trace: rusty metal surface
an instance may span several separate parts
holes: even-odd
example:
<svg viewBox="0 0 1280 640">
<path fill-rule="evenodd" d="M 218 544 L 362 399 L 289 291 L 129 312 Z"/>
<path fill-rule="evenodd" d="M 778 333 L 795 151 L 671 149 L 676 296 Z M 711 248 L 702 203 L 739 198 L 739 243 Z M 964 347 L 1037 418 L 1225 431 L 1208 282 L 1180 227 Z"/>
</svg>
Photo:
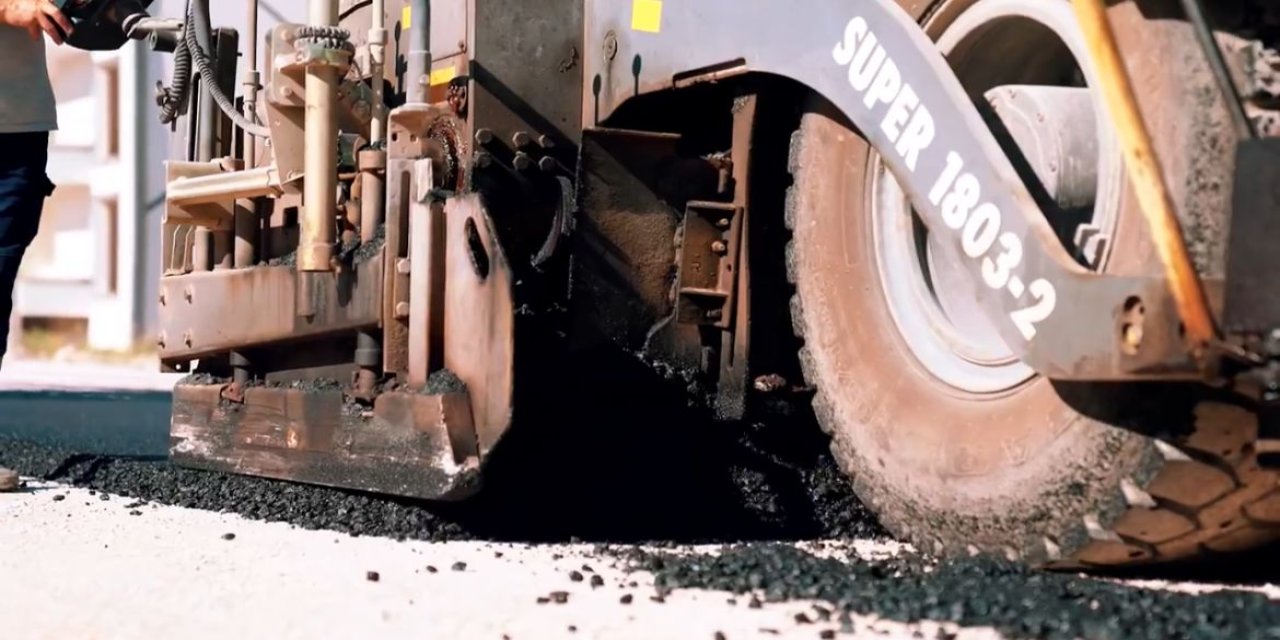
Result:
<svg viewBox="0 0 1280 640">
<path fill-rule="evenodd" d="M 579 197 L 581 212 L 573 239 L 574 263 L 572 299 L 575 312 L 574 340 L 581 346 L 594 342 L 593 333 L 631 349 L 641 348 L 655 323 L 671 314 L 674 305 L 670 295 L 675 276 L 676 246 L 672 240 L 679 226 L 678 210 L 653 190 L 677 158 L 678 135 L 604 129 L 594 129 L 583 132 L 580 172 Z"/>
<path fill-rule="evenodd" d="M 478 489 L 479 461 L 467 394 L 461 393 L 422 395 L 392 392 L 381 394 L 370 411 L 346 404 L 340 391 L 258 387 L 245 388 L 240 401 L 229 400 L 227 385 L 179 385 L 174 388 L 170 454 L 175 463 L 189 467 L 429 499 L 463 498 Z"/>
<path fill-rule="evenodd" d="M 750 221 L 752 177 L 752 160 L 755 153 L 755 138 L 759 99 L 755 94 L 740 97 L 735 105 L 730 156 L 734 207 L 739 212 L 738 231 L 734 234 L 737 247 L 727 254 L 735 257 L 734 270 L 728 274 L 735 288 L 734 296 L 729 299 L 733 304 L 731 330 L 722 334 L 721 339 L 715 410 L 721 419 L 742 419 L 746 412 L 748 381 L 750 376 L 751 318 L 751 288 Z"/>
<path fill-rule="evenodd" d="M 739 257 L 744 210 L 735 203 L 694 201 L 687 204 L 684 218 L 678 281 L 677 317 L 680 322 L 727 329 L 733 324 L 737 287 Z"/>
<path fill-rule="evenodd" d="M 839 0 L 815 0 L 802 11 L 772 2 L 666 3 L 657 24 L 633 30 L 631 1 L 595 0 L 587 5 L 585 75 L 594 89 L 584 98 L 584 124 L 595 125 L 634 95 L 674 86 L 678 81 L 715 76 L 734 68 L 794 78 L 828 99 L 878 149 L 927 226 L 946 239 L 940 246 L 969 272 L 970 292 L 984 307 L 998 332 L 1016 355 L 1040 373 L 1052 378 L 1102 380 L 1142 377 L 1199 377 L 1203 363 L 1189 357 L 1182 339 L 1164 279 L 1095 274 L 1077 265 L 1061 244 L 948 65 L 909 14 L 891 0 L 869 0 L 852 4 Z M 1136 298 L 1145 308 L 1143 340 L 1132 354 L 1122 351 L 1120 314 Z M 801 34 L 805 37 L 779 38 L 777 33 Z M 965 194 L 956 195 L 959 181 Z"/>
<path fill-rule="evenodd" d="M 430 373 L 443 367 L 444 311 L 443 301 L 448 277 L 445 261 L 449 248 L 444 203 L 429 196 L 433 163 L 429 158 L 415 161 L 416 189 L 410 206 L 409 221 L 409 358 L 408 383 L 414 386 L 425 385 Z M 453 238 L 455 251 L 462 250 L 462 237 Z"/>
<path fill-rule="evenodd" d="M 409 104 L 390 111 L 389 126 L 388 154 L 390 158 L 405 159 L 430 158 L 433 163 L 435 186 L 453 190 L 461 190 L 464 184 L 466 169 L 462 160 L 468 152 L 469 145 L 460 134 L 464 126 L 450 108 L 441 105 Z"/>
<path fill-rule="evenodd" d="M 491 130 L 495 143 L 504 151 L 494 156 L 507 167 L 519 150 L 513 139 L 521 133 L 533 142 L 546 135 L 551 144 L 525 150 L 553 157 L 561 166 L 574 167 L 580 132 L 584 56 L 582 22 L 584 9 L 582 0 L 474 0 L 471 19 L 473 38 L 469 104 L 468 109 L 474 129 L 468 132 L 468 140 L 480 129 Z"/>
<path fill-rule="evenodd" d="M 294 194 L 301 191 L 300 181 L 304 168 L 304 102 L 305 90 L 301 73 L 293 74 L 285 73 L 280 64 L 291 60 L 298 25 L 282 24 L 272 29 L 266 45 L 266 69 L 262 104 L 271 133 L 271 156 L 286 189 Z"/>
<path fill-rule="evenodd" d="M 406 373 L 409 367 L 408 336 L 408 296 L 409 292 L 408 249 L 408 218 L 411 199 L 413 159 L 388 159 L 387 175 L 387 207 L 385 213 L 384 267 L 382 283 L 384 298 L 382 313 L 383 349 L 383 370 L 388 373 Z M 397 309 L 403 304 L 403 315 Z"/>
<path fill-rule="evenodd" d="M 448 199 L 444 207 L 445 254 L 442 261 L 444 266 L 443 317 L 443 366 L 465 383 L 471 395 L 473 416 L 481 452 L 485 454 L 495 445 L 511 424 L 515 385 L 515 311 L 513 299 L 513 277 L 511 267 L 494 231 L 493 222 L 482 204 L 480 194 L 469 194 Z"/>
<path fill-rule="evenodd" d="M 161 328 L 159 357 L 167 361 L 189 360 L 233 349 L 377 326 L 382 313 L 382 257 L 380 253 L 349 270 L 310 275 L 304 289 L 299 289 L 298 273 L 288 266 L 263 266 L 219 272 L 202 272 L 164 278 L 160 282 L 159 324 Z M 310 316 L 299 315 L 300 301 L 315 312 Z"/>
<path fill-rule="evenodd" d="M 1230 333 L 1247 333 L 1259 338 L 1269 339 L 1272 331 L 1280 330 L 1280 296 L 1275 295 L 1276 280 L 1280 275 L 1280 252 L 1276 251 L 1275 240 L 1280 229 L 1280 139 L 1243 140 L 1237 150 L 1237 164 L 1234 185 L 1225 297 L 1225 306 L 1222 317 L 1223 329 Z"/>
</svg>

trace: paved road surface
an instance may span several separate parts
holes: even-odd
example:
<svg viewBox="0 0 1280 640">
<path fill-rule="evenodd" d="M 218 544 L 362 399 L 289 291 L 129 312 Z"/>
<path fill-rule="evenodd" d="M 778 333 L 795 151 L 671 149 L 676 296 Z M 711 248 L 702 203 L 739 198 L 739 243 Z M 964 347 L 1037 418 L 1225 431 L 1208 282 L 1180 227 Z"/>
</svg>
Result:
<svg viewBox="0 0 1280 640">
<path fill-rule="evenodd" d="M 295 529 L 283 524 L 249 521 L 234 515 L 134 503 L 118 496 L 104 502 L 87 490 L 32 483 L 27 494 L 0 495 L 0 619 L 6 620 L 4 638 L 505 638 L 693 638 L 714 639 L 718 631 L 728 638 L 819 638 L 822 630 L 839 630 L 839 622 L 797 624 L 795 614 L 816 616 L 809 602 L 795 601 L 750 608 L 748 597 L 712 590 L 677 590 L 657 604 L 652 573 L 619 570 L 620 561 L 598 554 L 592 546 L 406 542 Z M 862 630 L 881 629 L 885 638 L 910 638 L 917 627 L 933 639 L 938 624 L 912 625 L 861 617 L 854 624 Z M 969 628 L 960 638 L 999 637 L 990 630 Z M 867 544 L 867 554 L 892 547 Z M 568 594 L 566 603 L 556 603 L 556 590 Z M 367 578 L 369 570 L 379 573 L 376 583 Z M 592 586 L 593 575 L 602 577 L 602 586 Z M 632 604 L 621 604 L 623 595 L 632 595 Z M 574 570 L 583 576 L 579 583 L 570 578 Z"/>
<path fill-rule="evenodd" d="M 84 392 L 64 380 L 61 391 L 18 389 L 0 390 L 0 460 L 28 474 L 26 490 L 0 496 L 0 633 L 3 640 L 35 638 L 528 638 L 908 638 L 1280 638 L 1280 570 L 1268 570 L 1276 550 L 1243 562 L 1243 571 L 1197 573 L 1174 582 L 1039 573 L 988 561 L 935 562 L 885 540 L 758 543 L 717 547 L 490 543 L 455 539 L 487 537 L 495 530 L 436 514 L 426 505 L 265 481 L 172 469 L 162 461 L 137 460 L 164 456 L 169 394 L 141 383 L 126 391 Z M 697 455 L 698 474 L 666 479 L 626 473 L 628 499 L 578 503 L 585 496 L 578 476 L 554 476 L 549 488 L 578 489 L 578 493 L 529 493 L 550 503 L 500 503 L 504 539 L 531 539 L 556 531 L 539 524 L 572 516 L 578 528 L 615 535 L 656 519 L 668 521 L 654 530 L 680 532 L 671 522 L 702 518 L 683 535 L 725 535 L 715 522 L 731 493 L 695 493 L 685 480 L 760 462 L 760 458 Z M 788 499 L 747 473 L 748 484 L 767 515 Z M 843 536 L 878 530 L 871 524 L 843 523 Z M 54 442 L 62 452 L 16 443 L 14 439 Z M 337 529 L 405 536 L 416 540 L 340 533 Z M 75 453 L 112 453 L 125 459 L 67 455 Z M 588 475 L 599 489 L 603 470 L 592 468 Z M 34 476 L 96 487 L 57 485 Z"/>
</svg>

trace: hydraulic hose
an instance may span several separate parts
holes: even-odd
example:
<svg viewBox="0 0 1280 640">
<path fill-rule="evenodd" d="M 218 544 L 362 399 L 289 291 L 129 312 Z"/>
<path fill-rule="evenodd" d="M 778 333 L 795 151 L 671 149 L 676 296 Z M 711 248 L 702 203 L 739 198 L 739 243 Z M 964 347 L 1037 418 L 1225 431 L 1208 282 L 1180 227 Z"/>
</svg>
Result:
<svg viewBox="0 0 1280 640">
<path fill-rule="evenodd" d="M 187 100 L 190 86 L 191 74 L 191 56 L 184 40 L 180 40 L 174 52 L 174 69 L 169 88 L 160 88 L 159 104 L 161 111 L 160 120 L 162 124 L 170 124 L 176 120 L 181 107 Z"/>
<path fill-rule="evenodd" d="M 208 90 L 218 106 L 238 127 L 253 136 L 265 138 L 270 137 L 270 128 L 253 122 L 239 113 L 232 100 L 227 97 L 218 84 L 207 53 L 202 49 L 196 35 L 196 28 L 208 32 L 210 28 L 210 19 L 207 13 L 207 7 L 202 0 L 192 0 L 188 3 L 187 22 L 184 32 L 184 41 L 191 58 L 200 74 L 201 81 Z"/>
</svg>

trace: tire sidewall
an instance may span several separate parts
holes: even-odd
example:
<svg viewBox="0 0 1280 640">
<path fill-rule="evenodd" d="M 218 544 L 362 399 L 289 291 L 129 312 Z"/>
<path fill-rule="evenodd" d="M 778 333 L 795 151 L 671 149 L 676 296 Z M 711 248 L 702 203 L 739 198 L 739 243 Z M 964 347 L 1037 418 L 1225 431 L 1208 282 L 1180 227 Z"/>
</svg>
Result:
<svg viewBox="0 0 1280 640">
<path fill-rule="evenodd" d="M 1057 384 L 1038 378 L 1005 394 L 978 397 L 965 394 L 935 379 L 916 362 L 889 314 L 875 258 L 868 199 L 871 150 L 829 106 L 819 100 L 804 118 L 793 149 L 794 184 L 790 204 L 794 235 L 790 259 L 799 302 L 796 321 L 806 342 L 803 357 L 807 375 L 818 387 L 817 412 L 834 439 L 833 446 L 859 492 L 894 532 L 935 549 L 1012 547 L 1017 555 L 1037 555 L 1047 537 L 1055 546 L 1084 544 L 1061 539 L 1078 534 L 1086 517 L 1106 521 L 1125 509 L 1117 488 L 1127 479 L 1141 487 L 1158 466 L 1150 440 L 1088 416 L 1113 415 L 1126 396 L 1112 387 Z M 1168 58 L 1136 54 L 1126 58 L 1152 132 L 1176 198 L 1186 205 L 1187 153 L 1214 146 L 1213 135 L 1188 136 L 1194 118 L 1203 124 L 1208 107 L 1177 101 L 1193 89 L 1168 74 Z M 1151 270 L 1155 261 L 1136 201 L 1125 188 L 1109 270 L 1131 273 Z M 1187 56 L 1187 41 L 1177 42 L 1177 28 L 1153 26 L 1129 2 L 1110 9 L 1130 48 L 1143 52 L 1163 46 L 1164 56 Z M 1213 239 L 1200 245 L 1202 265 L 1215 264 Z M 1196 163 L 1202 172 L 1209 164 L 1202 159 Z"/>
</svg>

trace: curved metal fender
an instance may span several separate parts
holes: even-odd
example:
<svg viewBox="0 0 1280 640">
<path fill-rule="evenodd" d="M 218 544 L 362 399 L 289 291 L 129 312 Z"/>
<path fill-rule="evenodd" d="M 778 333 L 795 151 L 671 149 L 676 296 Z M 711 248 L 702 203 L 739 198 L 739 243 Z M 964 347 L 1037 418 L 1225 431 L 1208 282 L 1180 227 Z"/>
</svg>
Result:
<svg viewBox="0 0 1280 640">
<path fill-rule="evenodd" d="M 701 0 L 697 2 L 649 0 L 603 0 L 587 3 L 585 120 L 594 127 L 629 97 L 750 71 L 785 76 L 809 86 L 836 106 L 883 157 L 932 233 L 949 240 L 939 244 L 970 271 L 969 286 L 1012 351 L 1040 373 L 1054 378 L 1103 379 L 1189 375 L 1197 370 L 1178 334 L 1177 316 L 1163 278 L 1103 276 L 1082 268 L 1067 253 L 941 54 L 911 17 L 891 0 L 807 0 L 802 3 L 781 3 L 774 0 Z M 1135 300 L 1144 310 L 1142 339 L 1135 350 L 1121 345 L 1122 323 L 1133 322 Z"/>
</svg>

